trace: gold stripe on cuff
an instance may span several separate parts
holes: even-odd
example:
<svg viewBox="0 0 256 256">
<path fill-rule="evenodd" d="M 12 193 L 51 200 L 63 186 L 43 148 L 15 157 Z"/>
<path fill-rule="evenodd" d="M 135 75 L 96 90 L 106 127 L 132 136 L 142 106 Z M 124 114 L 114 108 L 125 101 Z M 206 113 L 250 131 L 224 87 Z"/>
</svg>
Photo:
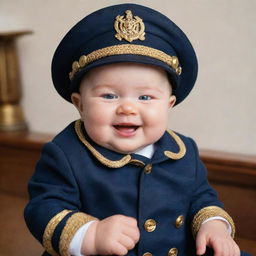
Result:
<svg viewBox="0 0 256 256">
<path fill-rule="evenodd" d="M 60 255 L 63 256 L 70 256 L 69 252 L 68 251 L 70 243 L 75 234 L 80 227 L 85 224 L 93 220 L 96 220 L 96 218 L 81 212 L 76 212 L 78 213 L 75 213 L 68 219 L 66 224 L 62 231 L 59 244 L 60 251 Z"/>
<path fill-rule="evenodd" d="M 49 254 L 53 256 L 57 256 L 59 255 L 54 249 L 51 242 L 55 229 L 57 226 L 63 219 L 67 214 L 71 212 L 70 210 L 63 210 L 53 217 L 48 223 L 45 229 L 43 236 L 43 245 L 46 250 Z"/>
<path fill-rule="evenodd" d="M 202 223 L 207 219 L 213 217 L 219 216 L 222 217 L 228 221 L 230 225 L 232 230 L 231 233 L 232 238 L 234 238 L 235 234 L 235 226 L 233 220 L 228 213 L 221 208 L 216 206 L 210 206 L 202 209 L 194 216 L 192 223 L 192 231 L 195 238 L 196 236 L 196 235 L 200 228 Z"/>
</svg>

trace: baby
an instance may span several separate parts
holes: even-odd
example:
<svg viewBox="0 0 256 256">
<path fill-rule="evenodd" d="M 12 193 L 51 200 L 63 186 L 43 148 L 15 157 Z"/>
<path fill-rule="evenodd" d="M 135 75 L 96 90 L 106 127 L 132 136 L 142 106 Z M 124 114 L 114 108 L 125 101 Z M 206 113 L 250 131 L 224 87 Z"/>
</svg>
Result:
<svg viewBox="0 0 256 256">
<path fill-rule="evenodd" d="M 25 210 L 25 218 L 30 231 L 43 245 L 46 251 L 43 255 L 131 255 L 156 256 L 197 255 L 213 255 L 206 247 L 211 247 L 216 255 L 234 256 L 242 254 L 233 239 L 235 230 L 234 224 L 230 216 L 224 211 L 215 191 L 208 184 L 206 170 L 200 159 L 195 142 L 191 139 L 167 129 L 168 113 L 170 109 L 184 100 L 194 86 L 197 74 L 197 59 L 191 44 L 183 32 L 170 20 L 159 12 L 143 6 L 132 4 L 122 4 L 98 10 L 86 17 L 73 27 L 62 40 L 55 53 L 52 64 L 52 76 L 55 87 L 60 95 L 78 109 L 81 119 L 73 122 L 44 147 L 35 172 L 29 183 L 30 201 Z"/>
</svg>

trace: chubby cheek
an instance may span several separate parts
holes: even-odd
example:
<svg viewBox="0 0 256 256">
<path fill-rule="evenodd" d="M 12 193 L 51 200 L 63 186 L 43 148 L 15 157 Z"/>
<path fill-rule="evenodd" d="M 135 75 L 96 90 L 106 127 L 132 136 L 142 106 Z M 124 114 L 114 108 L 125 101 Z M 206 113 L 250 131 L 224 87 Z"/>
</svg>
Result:
<svg viewBox="0 0 256 256">
<path fill-rule="evenodd" d="M 101 144 L 101 141 L 103 141 L 109 133 L 109 129 L 111 125 L 111 115 L 107 112 L 109 111 L 103 111 L 103 109 L 95 107 L 90 106 L 84 111 L 83 116 L 83 120 L 85 129 L 91 139 L 93 139 L 96 143 Z M 104 136 L 101 135 L 105 134 L 104 135 Z"/>
<path fill-rule="evenodd" d="M 83 119 L 84 122 L 87 123 L 92 126 L 103 125 L 107 123 L 109 121 L 110 117 L 109 111 L 107 106 L 103 106 L 100 104 L 95 104 L 95 102 L 92 102 L 88 101 L 88 103 L 84 106 Z"/>
<path fill-rule="evenodd" d="M 144 131 L 145 137 L 151 142 L 149 143 L 153 143 L 159 140 L 163 135 L 166 130 L 167 129 L 163 126 L 158 126 L 154 125 L 156 126 L 151 126 L 150 130 L 145 129 Z"/>
<path fill-rule="evenodd" d="M 150 110 L 152 111 L 148 111 L 148 112 L 143 121 L 144 121 L 144 128 L 145 128 L 144 132 L 150 137 L 155 140 L 158 140 L 164 133 L 167 128 L 168 122 L 168 109 L 167 111 L 161 110 Z"/>
<path fill-rule="evenodd" d="M 85 127 L 86 131 L 89 132 L 89 131 L 94 132 L 99 132 L 107 126 L 108 124 L 106 120 L 106 118 L 104 118 L 104 115 L 100 113 L 95 114 L 91 113 L 87 113 L 89 114 L 85 114 L 83 120 Z"/>
<path fill-rule="evenodd" d="M 164 127 L 165 130 L 167 128 L 168 120 L 168 108 L 150 108 L 152 109 L 148 109 L 145 113 L 144 111 L 143 120 L 145 125 L 150 126 L 155 128 L 159 127 L 158 128 Z"/>
<path fill-rule="evenodd" d="M 94 120 L 86 119 L 86 120 L 84 123 L 84 127 L 89 137 L 95 142 L 100 145 L 106 141 L 107 139 L 106 135 L 110 134 L 109 133 L 107 127 L 101 123 L 100 119 Z M 103 135 L 104 133 L 104 137 Z"/>
</svg>

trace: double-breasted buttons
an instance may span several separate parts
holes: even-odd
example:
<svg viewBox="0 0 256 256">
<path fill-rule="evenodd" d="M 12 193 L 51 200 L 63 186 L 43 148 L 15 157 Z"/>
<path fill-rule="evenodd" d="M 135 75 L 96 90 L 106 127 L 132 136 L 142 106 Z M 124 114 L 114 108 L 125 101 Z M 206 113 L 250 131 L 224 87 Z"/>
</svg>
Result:
<svg viewBox="0 0 256 256">
<path fill-rule="evenodd" d="M 176 248 L 171 248 L 168 253 L 168 256 L 177 256 L 178 254 L 178 249 Z"/>
<path fill-rule="evenodd" d="M 178 216 L 175 222 L 176 229 L 177 228 L 179 228 L 183 225 L 184 221 L 184 217 L 185 216 L 182 215 Z"/>
<path fill-rule="evenodd" d="M 147 252 L 142 255 L 144 256 L 153 256 L 151 253 Z"/>
<path fill-rule="evenodd" d="M 144 173 L 146 174 L 150 174 L 152 171 L 152 165 L 151 164 L 147 164 L 144 168 Z"/>
<path fill-rule="evenodd" d="M 144 227 L 147 232 L 153 232 L 156 228 L 156 221 L 152 219 L 150 219 L 146 220 L 146 222 L 144 223 Z"/>
</svg>

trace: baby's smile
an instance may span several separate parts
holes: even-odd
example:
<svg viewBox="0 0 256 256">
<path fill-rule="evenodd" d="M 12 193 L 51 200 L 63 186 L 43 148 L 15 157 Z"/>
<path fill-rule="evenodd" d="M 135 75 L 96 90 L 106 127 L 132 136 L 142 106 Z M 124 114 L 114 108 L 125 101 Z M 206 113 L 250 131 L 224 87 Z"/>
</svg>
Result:
<svg viewBox="0 0 256 256">
<path fill-rule="evenodd" d="M 137 125 L 130 123 L 120 123 L 113 125 L 113 126 L 119 135 L 123 136 L 124 137 L 130 137 L 135 135 L 136 131 L 140 126 L 141 125 Z"/>
</svg>

